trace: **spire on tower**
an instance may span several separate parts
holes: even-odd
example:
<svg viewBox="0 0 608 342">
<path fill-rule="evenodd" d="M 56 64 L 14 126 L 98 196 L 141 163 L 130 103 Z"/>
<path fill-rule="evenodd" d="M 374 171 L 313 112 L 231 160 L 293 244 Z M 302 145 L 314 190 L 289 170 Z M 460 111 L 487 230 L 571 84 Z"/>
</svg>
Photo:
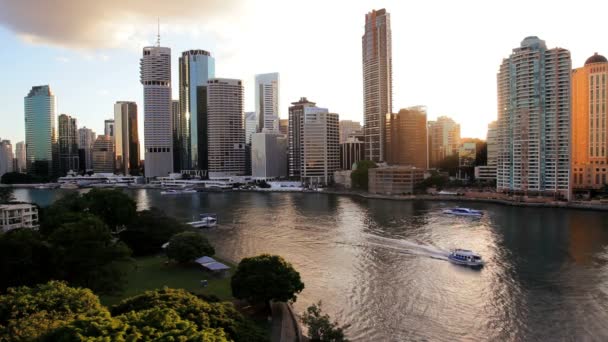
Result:
<svg viewBox="0 0 608 342">
<path fill-rule="evenodd" d="M 158 16 L 157 21 L 157 46 L 160 47 L 160 19 Z"/>
</svg>

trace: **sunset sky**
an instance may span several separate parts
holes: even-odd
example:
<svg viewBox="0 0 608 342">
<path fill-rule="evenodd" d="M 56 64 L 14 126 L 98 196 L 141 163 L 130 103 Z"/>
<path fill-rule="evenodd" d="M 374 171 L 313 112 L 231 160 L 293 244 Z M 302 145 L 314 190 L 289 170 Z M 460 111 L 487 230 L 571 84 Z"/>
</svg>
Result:
<svg viewBox="0 0 608 342">
<path fill-rule="evenodd" d="M 79 127 L 86 126 L 102 134 L 104 119 L 112 117 L 113 103 L 118 100 L 135 100 L 139 105 L 140 129 L 143 133 L 142 87 L 139 82 L 139 61 L 142 47 L 153 44 L 156 39 L 157 20 L 160 16 L 161 45 L 172 48 L 173 85 L 178 84 L 177 59 L 183 50 L 202 49 L 209 50 L 216 59 L 216 76 L 244 79 L 246 87 L 246 111 L 254 111 L 252 79 L 256 73 L 277 72 L 281 74 L 281 117 L 286 118 L 288 105 L 303 95 L 347 119 L 363 121 L 361 39 L 366 12 L 384 7 L 390 12 L 392 21 L 394 110 L 413 105 L 427 105 L 430 120 L 444 114 L 461 123 L 463 137 L 485 137 L 487 124 L 496 118 L 496 73 L 501 60 L 528 35 L 536 35 L 545 40 L 550 48 L 558 46 L 571 50 L 574 67 L 580 67 L 593 52 L 608 55 L 607 1 L 512 1 L 499 4 L 493 1 L 364 1 L 220 0 L 180 0 L 172 1 L 140 0 L 70 1 L 0 0 L 0 138 L 12 140 L 13 144 L 24 139 L 23 98 L 33 85 L 49 84 L 57 97 L 58 112 L 76 116 Z M 174 99 L 178 98 L 174 85 Z"/>
</svg>

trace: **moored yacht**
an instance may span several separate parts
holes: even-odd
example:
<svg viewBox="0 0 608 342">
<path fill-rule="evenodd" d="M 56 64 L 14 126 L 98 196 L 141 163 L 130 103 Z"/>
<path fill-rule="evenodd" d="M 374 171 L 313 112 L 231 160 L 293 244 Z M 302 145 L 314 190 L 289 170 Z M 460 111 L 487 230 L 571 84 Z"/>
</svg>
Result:
<svg viewBox="0 0 608 342">
<path fill-rule="evenodd" d="M 467 216 L 480 217 L 484 214 L 481 211 L 467 208 L 452 208 L 444 210 L 443 209 L 443 213 L 446 214 L 461 216 Z"/>
<path fill-rule="evenodd" d="M 451 251 L 447 258 L 453 263 L 460 265 L 472 267 L 476 268 L 477 267 L 483 267 L 484 263 L 480 255 L 475 253 L 470 250 L 458 249 L 454 249 L 456 250 Z"/>
<path fill-rule="evenodd" d="M 161 191 L 161 195 L 169 195 L 188 194 L 195 193 L 198 191 L 191 189 L 168 189 L 170 190 Z"/>
<path fill-rule="evenodd" d="M 200 218 L 198 221 L 188 222 L 187 224 L 195 228 L 208 228 L 215 227 L 217 224 L 217 214 L 206 213 L 204 214 L 200 214 Z"/>
</svg>

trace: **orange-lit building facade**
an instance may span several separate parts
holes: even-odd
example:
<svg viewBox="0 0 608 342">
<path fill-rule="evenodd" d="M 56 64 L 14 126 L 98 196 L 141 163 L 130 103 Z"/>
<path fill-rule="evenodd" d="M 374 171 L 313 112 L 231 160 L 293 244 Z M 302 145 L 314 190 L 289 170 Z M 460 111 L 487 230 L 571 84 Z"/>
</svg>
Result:
<svg viewBox="0 0 608 342">
<path fill-rule="evenodd" d="M 587 59 L 584 66 L 573 70 L 572 75 L 572 138 L 571 142 L 572 160 L 572 178 L 571 183 L 574 189 L 599 189 L 608 184 L 608 130 L 607 126 L 608 96 L 608 60 L 603 56 L 596 54 Z"/>
</svg>

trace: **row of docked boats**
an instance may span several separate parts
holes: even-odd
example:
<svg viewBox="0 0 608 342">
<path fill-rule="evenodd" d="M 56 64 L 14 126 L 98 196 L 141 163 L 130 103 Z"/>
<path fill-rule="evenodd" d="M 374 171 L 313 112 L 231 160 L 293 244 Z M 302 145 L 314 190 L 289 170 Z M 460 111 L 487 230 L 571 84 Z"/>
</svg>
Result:
<svg viewBox="0 0 608 342">
<path fill-rule="evenodd" d="M 470 250 L 464 249 L 453 249 L 448 255 L 448 260 L 454 264 L 476 268 L 480 268 L 484 266 L 484 261 L 480 255 Z M 483 212 L 481 211 L 468 208 L 456 207 L 458 208 L 450 208 L 442 211 L 445 215 L 461 216 L 479 218 L 483 216 Z"/>
</svg>

